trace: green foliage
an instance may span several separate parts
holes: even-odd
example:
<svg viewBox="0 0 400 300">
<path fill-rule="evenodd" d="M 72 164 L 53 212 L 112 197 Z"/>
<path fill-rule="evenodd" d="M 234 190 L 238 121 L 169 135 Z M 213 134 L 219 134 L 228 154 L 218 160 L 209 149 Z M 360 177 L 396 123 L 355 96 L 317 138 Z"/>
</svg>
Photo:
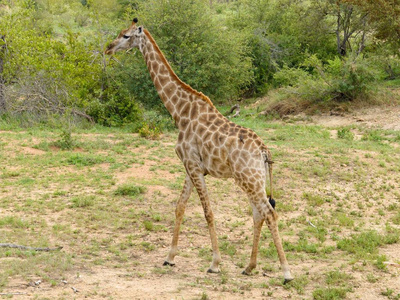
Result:
<svg viewBox="0 0 400 300">
<path fill-rule="evenodd" d="M 316 0 L 311 1 L 263 0 L 212 1 L 170 0 L 155 1 L 98 0 L 5 0 L 0 7 L 0 34 L 5 40 L 0 39 L 0 57 L 3 67 L 0 76 L 5 88 L 6 109 L 10 115 L 29 116 L 25 119 L 27 126 L 35 119 L 39 121 L 54 119 L 55 115 L 69 114 L 75 118 L 82 118 L 108 126 L 122 126 L 129 124 L 134 131 L 140 131 L 145 136 L 154 136 L 173 127 L 150 123 L 143 114 L 143 108 L 157 110 L 158 115 L 167 115 L 160 101 L 139 51 L 119 54 L 118 61 L 106 58 L 103 53 L 104 46 L 135 16 L 139 18 L 139 23 L 150 31 L 178 76 L 194 88 L 205 93 L 214 101 L 228 102 L 242 96 L 263 95 L 273 88 L 279 89 L 272 93 L 269 110 L 281 114 L 297 112 L 314 105 L 327 106 L 331 103 L 356 100 L 365 101 L 380 95 L 375 91 L 387 86 L 398 86 L 397 79 L 400 75 L 400 62 L 395 27 L 390 21 L 399 19 L 399 13 L 391 8 L 386 16 L 387 2 L 374 4 L 370 1 L 348 0 L 339 2 Z M 390 83 L 381 84 L 390 78 Z"/>
<path fill-rule="evenodd" d="M 141 2 L 137 11 L 128 11 L 130 17 L 136 14 L 139 18 L 139 23 L 144 25 L 152 35 L 161 49 L 177 75 L 184 81 L 196 89 L 203 92 L 211 98 L 217 100 L 225 100 L 237 97 L 242 87 L 250 83 L 252 79 L 250 71 L 250 59 L 246 55 L 246 49 L 243 42 L 243 37 L 239 32 L 226 27 L 220 22 L 213 18 L 213 14 L 209 6 L 209 2 L 205 0 L 197 1 L 174 0 L 170 1 L 145 1 Z M 159 105 L 160 101 L 155 95 L 155 90 L 151 81 L 144 63 L 135 58 L 129 67 L 131 74 L 135 74 L 135 79 L 130 81 L 133 92 L 139 95 L 140 100 L 147 105 Z M 144 60 L 139 52 L 140 59 Z M 124 59 L 124 65 L 128 62 Z"/>
<path fill-rule="evenodd" d="M 107 1 L 100 6 L 94 2 L 90 2 L 90 6 L 82 6 L 80 2 L 62 1 L 20 1 L 10 4 L 10 9 L 1 11 L 0 32 L 5 34 L 7 50 L 3 57 L 4 63 L 3 77 L 8 86 L 7 93 L 7 109 L 11 112 L 27 112 L 31 114 L 48 115 L 69 113 L 76 116 L 91 115 L 95 121 L 105 125 L 114 126 L 140 121 L 141 111 L 127 90 L 120 88 L 121 80 L 115 81 L 105 75 L 104 64 L 102 54 L 102 37 L 96 33 L 100 26 L 91 24 L 100 12 L 104 22 L 110 23 L 105 17 L 111 18 L 113 11 L 109 9 L 106 14 L 105 8 L 118 7 L 115 1 Z"/>
<path fill-rule="evenodd" d="M 158 139 L 160 136 L 162 132 L 161 133 L 161 129 L 153 124 L 149 124 L 145 123 L 139 130 L 139 135 L 142 137 L 149 139 Z"/>
<path fill-rule="evenodd" d="M 269 110 L 278 112 L 280 114 L 299 112 L 305 107 L 315 104 L 327 104 L 361 99 L 363 101 L 370 99 L 374 93 L 378 80 L 383 78 L 383 73 L 373 67 L 373 62 L 366 59 L 338 58 L 324 62 L 315 55 L 311 55 L 299 66 L 291 68 L 285 66 L 274 74 L 274 78 L 275 84 L 281 86 L 278 96 L 270 105 Z M 285 99 L 287 105 L 282 108 L 283 99 Z"/>
<path fill-rule="evenodd" d="M 91 100 L 87 106 L 87 111 L 94 119 L 99 124 L 107 126 L 120 126 L 131 123 L 136 124 L 140 124 L 142 121 L 142 112 L 137 102 L 135 101 L 130 92 L 126 87 L 125 78 L 120 74 L 115 75 L 107 74 L 104 79 L 104 84 L 103 89 L 97 96 L 93 95 Z M 112 70 L 106 70 L 111 74 Z"/>
</svg>

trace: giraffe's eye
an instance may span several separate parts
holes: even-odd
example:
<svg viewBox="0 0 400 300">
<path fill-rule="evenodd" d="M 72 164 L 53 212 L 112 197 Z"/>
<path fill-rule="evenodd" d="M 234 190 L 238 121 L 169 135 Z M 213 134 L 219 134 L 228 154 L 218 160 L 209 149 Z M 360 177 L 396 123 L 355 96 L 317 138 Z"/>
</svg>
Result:
<svg viewBox="0 0 400 300">
<path fill-rule="evenodd" d="M 130 37 L 131 36 L 123 35 L 124 40 L 125 39 L 129 39 Z"/>
</svg>

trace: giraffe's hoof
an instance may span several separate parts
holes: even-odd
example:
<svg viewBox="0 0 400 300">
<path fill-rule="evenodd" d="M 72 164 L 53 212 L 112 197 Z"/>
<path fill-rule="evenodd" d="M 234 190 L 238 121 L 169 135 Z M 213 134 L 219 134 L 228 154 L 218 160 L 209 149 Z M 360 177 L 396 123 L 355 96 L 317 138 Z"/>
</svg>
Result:
<svg viewBox="0 0 400 300">
<path fill-rule="evenodd" d="M 209 268 L 207 271 L 207 273 L 220 273 L 220 271 L 217 267 L 217 269 L 213 269 Z"/>
<path fill-rule="evenodd" d="M 284 285 L 285 285 L 293 280 L 295 278 L 285 278 L 283 284 Z"/>
<path fill-rule="evenodd" d="M 167 261 L 164 261 L 163 266 L 175 266 L 175 263 L 171 263 Z"/>
<path fill-rule="evenodd" d="M 247 272 L 246 270 L 243 270 L 242 275 L 250 276 L 251 274 L 251 272 Z"/>
</svg>

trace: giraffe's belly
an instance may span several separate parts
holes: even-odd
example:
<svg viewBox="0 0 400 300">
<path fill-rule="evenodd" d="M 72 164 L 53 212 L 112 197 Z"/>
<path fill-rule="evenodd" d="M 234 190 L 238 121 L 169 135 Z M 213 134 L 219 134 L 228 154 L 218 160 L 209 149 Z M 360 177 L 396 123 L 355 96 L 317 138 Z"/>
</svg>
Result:
<svg viewBox="0 0 400 300">
<path fill-rule="evenodd" d="M 209 174 L 214 177 L 221 178 L 229 178 L 233 176 L 231 167 L 229 163 L 228 157 L 226 151 L 220 150 L 212 154 L 207 153 L 203 153 L 202 158 L 202 162 L 205 174 Z"/>
</svg>

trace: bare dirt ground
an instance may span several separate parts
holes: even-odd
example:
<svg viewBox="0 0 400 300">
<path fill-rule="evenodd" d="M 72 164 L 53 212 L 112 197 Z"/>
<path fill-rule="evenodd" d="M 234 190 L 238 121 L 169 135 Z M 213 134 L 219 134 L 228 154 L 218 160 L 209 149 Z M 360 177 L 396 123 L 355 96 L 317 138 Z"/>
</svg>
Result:
<svg viewBox="0 0 400 300">
<path fill-rule="evenodd" d="M 250 253 L 250 242 L 252 231 L 252 222 L 245 195 L 230 180 L 224 181 L 207 178 L 208 184 L 212 198 L 212 205 L 216 218 L 217 230 L 221 243 L 233 241 L 237 251 L 233 257 L 226 252 L 222 254 L 222 274 L 206 274 L 209 262 L 206 256 L 201 255 L 203 249 L 208 249 L 210 242 L 207 228 L 197 196 L 192 195 L 187 208 L 185 220 L 181 232 L 179 246 L 180 252 L 176 259 L 176 267 L 162 267 L 169 248 L 173 218 L 174 204 L 180 192 L 179 187 L 171 188 L 167 184 L 183 179 L 179 161 L 173 154 L 158 160 L 144 159 L 121 171 L 116 170 L 114 179 L 116 185 L 132 182 L 153 181 L 147 187 L 144 201 L 140 202 L 137 209 L 157 211 L 170 222 L 167 230 L 152 231 L 138 234 L 142 243 L 146 242 L 157 246 L 150 251 L 131 251 L 128 257 L 130 268 L 116 267 L 108 263 L 95 264 L 89 259 L 86 265 L 84 260 L 62 276 L 56 284 L 33 275 L 29 278 L 11 277 L 2 292 L 3 297 L 11 297 L 15 299 L 273 299 L 313 299 L 312 292 L 319 286 L 323 287 L 327 285 L 321 276 L 329 270 L 337 270 L 353 276 L 349 279 L 353 291 L 347 294 L 347 299 L 394 299 L 400 292 L 400 251 L 398 243 L 383 246 L 380 251 L 390 263 L 385 271 L 376 271 L 375 267 L 358 260 L 353 260 L 343 255 L 341 251 L 334 250 L 322 258 L 314 259 L 311 253 L 289 258 L 294 276 L 308 282 L 286 288 L 280 284 L 282 278 L 276 258 L 260 257 L 258 269 L 253 276 L 242 276 L 241 272 L 247 264 Z M 315 116 L 303 122 L 307 124 L 315 124 L 331 128 L 354 125 L 391 130 L 400 130 L 400 107 L 389 107 L 383 109 L 373 108 L 342 115 L 329 115 Z M 98 234 L 100 239 L 106 239 L 108 235 L 115 243 L 123 239 L 122 235 L 139 229 L 133 228 L 123 228 L 120 232 L 94 229 L 88 232 Z M 305 208 L 280 213 L 281 219 L 287 223 L 291 219 L 299 219 L 304 213 Z M 149 150 L 142 147 L 131 147 L 132 156 L 149 157 L 154 149 Z M 290 184 L 290 178 L 284 178 L 285 172 L 279 176 L 287 181 L 288 189 L 299 202 L 303 192 Z M 173 139 L 168 138 L 160 141 L 159 149 L 173 153 Z M 24 146 L 21 150 L 24 154 L 40 157 L 45 151 Z M 335 191 L 338 195 L 352 193 L 352 189 L 333 185 L 325 190 Z M 56 224 L 60 215 L 54 213 L 45 215 L 49 224 Z M 176 165 L 177 171 L 159 169 L 153 170 L 160 165 Z M 296 232 L 283 235 L 284 240 L 297 240 Z M 80 247 L 64 245 L 63 251 L 76 251 Z M 110 164 L 104 163 L 98 167 L 107 169 Z M 371 274 L 375 274 L 378 279 L 374 280 Z M 78 245 L 86 241 L 75 241 Z M 238 256 L 243 263 L 237 263 Z M 8 213 L 3 208 L 0 213 Z M 371 210 L 371 215 L 375 214 L 376 210 Z M 309 185 L 314 182 L 310 178 Z M 289 171 L 286 175 L 293 176 Z M 336 204 L 330 203 L 330 208 Z"/>
<path fill-rule="evenodd" d="M 311 117 L 312 122 L 319 125 L 331 127 L 344 126 L 359 125 L 368 127 L 373 128 L 379 128 L 389 130 L 400 130 L 400 107 L 396 106 L 389 106 L 387 107 L 377 107 L 362 109 L 355 111 L 351 113 L 344 113 L 328 114 L 316 116 Z"/>
</svg>

